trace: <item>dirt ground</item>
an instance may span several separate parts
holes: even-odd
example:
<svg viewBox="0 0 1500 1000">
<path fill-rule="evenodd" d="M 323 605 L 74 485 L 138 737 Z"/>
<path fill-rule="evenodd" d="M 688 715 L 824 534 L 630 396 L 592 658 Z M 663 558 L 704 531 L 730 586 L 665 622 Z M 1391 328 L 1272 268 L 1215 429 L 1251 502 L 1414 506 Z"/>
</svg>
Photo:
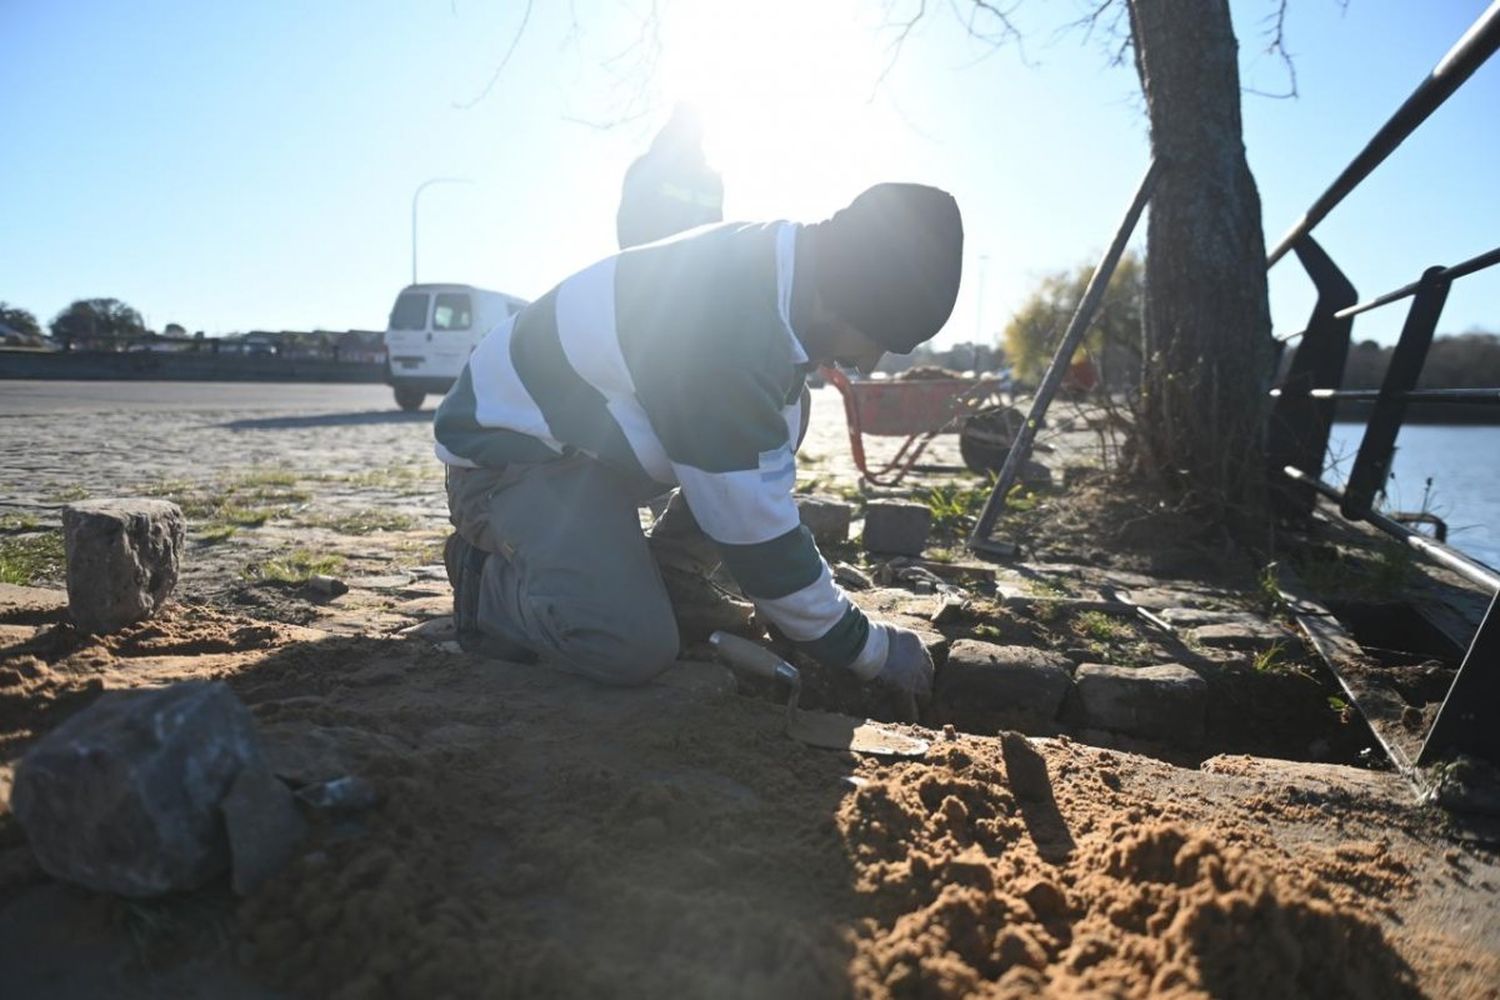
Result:
<svg viewBox="0 0 1500 1000">
<path fill-rule="evenodd" d="M 429 553 L 443 531 L 435 470 L 421 455 L 421 423 L 343 423 L 316 416 L 234 430 L 205 422 L 200 442 L 223 440 L 230 459 L 192 462 L 154 478 L 125 463 L 101 462 L 98 477 L 56 461 L 10 503 L 48 518 L 69 485 L 103 496 L 152 480 L 198 511 L 179 599 L 157 618 L 104 638 L 74 632 L 57 589 L 0 586 L 0 800 L 15 761 L 35 740 L 102 691 L 196 678 L 224 679 L 251 708 L 276 771 L 295 786 L 355 773 L 381 793 L 374 809 L 318 824 L 291 867 L 247 899 L 219 884 L 169 899 L 136 902 L 89 894 L 51 880 L 39 869 L 14 818 L 0 810 L 0 979 L 6 996 L 706 996 L 781 997 L 1142 996 L 1495 997 L 1500 979 L 1500 863 L 1488 848 L 1459 838 L 1391 772 L 1221 753 L 1186 765 L 1066 739 L 924 728 L 934 747 L 922 761 L 891 761 L 805 747 L 785 737 L 780 706 L 738 693 L 720 667 L 686 661 L 659 683 L 634 691 L 605 690 L 560 674 L 452 653 L 405 629 L 446 613 L 446 587 Z M 1163 563 L 1187 553 L 1119 523 L 1113 536 L 1058 530 L 1053 554 L 1156 552 Z M 293 550 L 338 556 L 351 593 L 325 597 L 263 568 Z M 837 422 L 823 418 L 801 472 L 824 490 L 850 484 Z M 275 516 L 210 540 L 237 490 L 241 507 L 276 506 Z M 339 510 L 406 512 L 412 520 L 360 532 L 373 517 L 338 519 Z M 1043 635 L 1037 622 L 1008 621 L 1018 634 Z"/>
</svg>

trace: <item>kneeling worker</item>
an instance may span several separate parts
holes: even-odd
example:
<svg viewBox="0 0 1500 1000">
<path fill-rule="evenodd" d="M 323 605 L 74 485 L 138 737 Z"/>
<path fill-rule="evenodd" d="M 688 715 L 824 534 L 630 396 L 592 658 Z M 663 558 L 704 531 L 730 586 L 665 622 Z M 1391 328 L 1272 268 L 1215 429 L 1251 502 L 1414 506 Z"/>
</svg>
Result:
<svg viewBox="0 0 1500 1000">
<path fill-rule="evenodd" d="M 929 693 L 934 665 L 915 632 L 872 621 L 841 591 L 799 515 L 793 494 L 805 375 L 818 363 L 837 363 L 871 371 L 886 351 L 907 353 L 940 331 L 953 309 L 961 272 L 962 228 L 958 206 L 948 193 L 918 184 L 880 184 L 822 223 L 724 223 L 619 253 L 572 276 L 487 334 L 435 414 L 436 455 L 448 466 L 448 500 L 455 531 L 446 552 L 460 638 L 465 648 L 516 661 L 546 660 L 562 669 L 617 684 L 641 684 L 667 668 L 679 654 L 679 630 L 650 540 L 641 531 L 638 508 L 674 486 L 757 612 L 815 659 L 891 688 L 906 701 Z"/>
</svg>

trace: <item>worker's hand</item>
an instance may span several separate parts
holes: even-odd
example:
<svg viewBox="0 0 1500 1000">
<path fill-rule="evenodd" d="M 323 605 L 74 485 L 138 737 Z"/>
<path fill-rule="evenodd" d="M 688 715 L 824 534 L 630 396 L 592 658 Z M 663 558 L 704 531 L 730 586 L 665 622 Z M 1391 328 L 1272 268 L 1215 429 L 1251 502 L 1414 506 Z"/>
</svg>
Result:
<svg viewBox="0 0 1500 1000">
<path fill-rule="evenodd" d="M 934 674 L 934 664 L 931 656 L 919 636 L 914 632 L 891 625 L 879 625 L 887 631 L 888 647 L 885 661 L 874 681 L 892 690 L 897 697 L 897 704 L 904 721 L 916 721 L 918 717 L 918 702 L 926 700 L 930 696 Z"/>
</svg>

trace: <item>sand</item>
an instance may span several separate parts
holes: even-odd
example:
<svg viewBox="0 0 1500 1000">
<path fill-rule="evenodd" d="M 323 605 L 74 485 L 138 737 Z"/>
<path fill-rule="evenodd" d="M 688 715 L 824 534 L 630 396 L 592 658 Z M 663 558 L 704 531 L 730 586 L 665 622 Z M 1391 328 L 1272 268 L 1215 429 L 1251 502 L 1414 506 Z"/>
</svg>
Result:
<svg viewBox="0 0 1500 1000">
<path fill-rule="evenodd" d="M 416 638 L 347 638 L 186 605 L 106 640 L 78 636 L 62 622 L 55 593 L 0 593 L 0 749 L 6 762 L 100 690 L 208 676 L 225 678 L 254 711 L 278 770 L 295 784 L 355 773 L 375 783 L 381 804 L 363 814 L 321 822 L 292 866 L 250 898 L 236 900 L 222 884 L 159 903 L 129 904 L 57 887 L 36 866 L 13 817 L 0 813 L 0 968 L 7 970 L 7 995 L 498 996 L 960 997 L 965 996 L 1492 996 L 1500 977 L 1499 869 L 1492 853 L 1451 840 L 1393 776 L 1331 766 L 1216 757 L 1197 770 L 1061 739 L 927 732 L 935 745 L 925 761 L 888 762 L 804 747 L 785 738 L 777 705 L 724 692 L 713 670 L 687 667 L 660 686 L 612 692 L 550 672 L 447 654 Z"/>
</svg>

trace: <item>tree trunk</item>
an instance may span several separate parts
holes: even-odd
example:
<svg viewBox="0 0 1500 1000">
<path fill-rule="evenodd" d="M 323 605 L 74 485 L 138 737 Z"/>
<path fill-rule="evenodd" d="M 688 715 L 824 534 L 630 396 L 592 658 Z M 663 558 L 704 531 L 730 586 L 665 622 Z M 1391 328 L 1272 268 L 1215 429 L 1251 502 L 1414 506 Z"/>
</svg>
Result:
<svg viewBox="0 0 1500 1000">
<path fill-rule="evenodd" d="M 1143 472 L 1162 478 L 1174 492 L 1244 527 L 1260 523 L 1266 506 L 1262 442 L 1272 355 L 1261 206 L 1243 147 L 1237 55 L 1227 0 L 1205 0 L 1186 6 L 1175 0 L 1128 0 L 1137 67 L 1148 107 L 1153 153 L 1164 165 L 1150 208 L 1147 243 L 1143 390 L 1137 443 Z"/>
</svg>

